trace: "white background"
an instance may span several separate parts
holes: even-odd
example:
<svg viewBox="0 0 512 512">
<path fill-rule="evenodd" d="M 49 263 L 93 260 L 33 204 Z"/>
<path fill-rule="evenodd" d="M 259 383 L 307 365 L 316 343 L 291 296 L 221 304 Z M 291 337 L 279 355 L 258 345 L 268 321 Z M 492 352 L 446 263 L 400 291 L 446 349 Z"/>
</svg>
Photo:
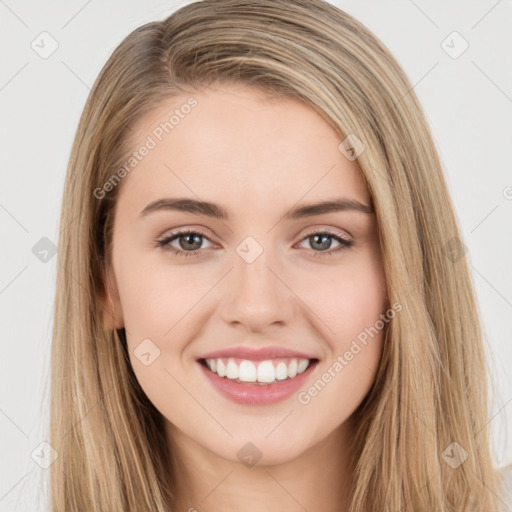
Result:
<svg viewBox="0 0 512 512">
<path fill-rule="evenodd" d="M 0 512 L 44 510 L 38 503 L 37 481 L 43 471 L 31 458 L 32 451 L 45 439 L 47 408 L 44 392 L 49 373 L 49 354 L 57 257 L 41 262 L 31 250 L 43 236 L 57 244 L 59 230 L 58 221 L 67 162 L 76 127 L 89 90 L 113 50 L 130 31 L 147 22 L 162 19 L 187 2 L 139 1 L 77 1 L 47 2 L 0 0 L 0 37 L 2 61 L 0 77 L 1 137 L 0 235 L 2 252 L 0 271 L 1 354 L 0 359 Z M 498 387 L 491 416 L 495 459 L 497 467 L 512 462 L 512 441 L 509 437 L 512 414 L 512 347 L 509 323 L 512 317 L 512 168 L 509 157 L 512 144 L 512 0 L 488 1 L 395 0 L 353 0 L 332 2 L 364 23 L 385 43 L 405 69 L 426 111 L 443 164 L 468 250 L 488 342 L 489 363 Z M 470 44 L 467 50 L 455 60 L 446 53 L 441 43 L 455 30 Z M 45 30 L 59 43 L 56 51 L 44 60 L 30 46 Z M 446 43 L 458 51 L 461 42 L 451 36 Z"/>
</svg>

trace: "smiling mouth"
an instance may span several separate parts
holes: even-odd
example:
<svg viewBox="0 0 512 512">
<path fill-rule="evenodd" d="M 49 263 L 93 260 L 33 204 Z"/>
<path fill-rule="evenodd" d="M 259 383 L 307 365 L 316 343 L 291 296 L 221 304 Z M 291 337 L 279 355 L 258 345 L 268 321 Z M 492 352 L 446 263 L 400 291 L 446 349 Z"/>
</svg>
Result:
<svg viewBox="0 0 512 512">
<path fill-rule="evenodd" d="M 198 359 L 199 363 L 216 375 L 230 381 L 242 384 L 267 386 L 281 382 L 289 382 L 299 375 L 319 362 L 318 358 L 308 359 L 288 357 L 288 358 L 271 359 L 258 361 L 253 361 L 244 359 L 230 358 Z"/>
</svg>

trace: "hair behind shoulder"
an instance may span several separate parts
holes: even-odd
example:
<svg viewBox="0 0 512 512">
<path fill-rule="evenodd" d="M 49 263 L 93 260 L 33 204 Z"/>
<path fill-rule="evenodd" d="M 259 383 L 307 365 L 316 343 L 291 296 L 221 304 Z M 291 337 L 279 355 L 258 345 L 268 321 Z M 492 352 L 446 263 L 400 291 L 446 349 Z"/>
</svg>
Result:
<svg viewBox="0 0 512 512">
<path fill-rule="evenodd" d="M 162 21 L 148 23 L 131 32 L 114 51 L 95 82 L 82 113 L 69 160 L 62 208 L 51 366 L 50 443 L 59 455 L 51 468 L 51 512 L 102 510 L 134 511 L 143 509 L 166 512 L 171 508 L 175 479 L 169 471 L 169 456 L 162 418 L 140 387 L 131 369 L 123 329 L 111 331 L 105 326 L 104 281 L 110 262 L 114 205 L 123 180 L 105 190 L 130 156 L 133 124 L 172 95 L 195 92 L 214 83 L 242 82 L 268 94 L 295 97 L 313 107 L 343 139 L 355 135 L 366 147 L 356 158 L 371 194 L 379 228 L 379 236 L 390 304 L 399 303 L 402 309 L 388 325 L 381 363 L 372 388 L 356 412 L 358 428 L 352 451 L 356 472 L 351 512 L 476 511 L 498 512 L 499 481 L 491 459 L 488 425 L 488 380 L 479 315 L 459 229 L 443 175 L 442 167 L 421 106 L 405 73 L 386 47 L 366 27 L 345 12 L 322 0 L 206 0 L 186 5 Z"/>
</svg>

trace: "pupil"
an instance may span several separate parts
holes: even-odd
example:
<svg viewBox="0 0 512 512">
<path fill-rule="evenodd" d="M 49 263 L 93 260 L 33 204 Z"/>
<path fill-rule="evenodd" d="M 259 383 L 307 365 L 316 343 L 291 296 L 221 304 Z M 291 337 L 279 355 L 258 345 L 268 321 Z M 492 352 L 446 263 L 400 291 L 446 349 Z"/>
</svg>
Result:
<svg viewBox="0 0 512 512">
<path fill-rule="evenodd" d="M 195 238 L 197 243 L 197 244 L 200 248 L 201 242 L 201 236 L 194 234 L 188 234 L 186 235 L 182 235 L 186 242 L 184 243 L 186 244 L 179 244 L 183 247 L 181 248 L 186 248 L 194 250 L 195 250 L 199 247 L 186 247 L 187 244 L 192 244 L 193 246 L 194 240 Z"/>
<path fill-rule="evenodd" d="M 317 239 L 319 239 L 321 240 L 320 244 L 325 243 L 326 246 L 327 244 L 327 247 L 320 247 L 320 249 L 327 249 L 330 247 L 331 243 L 330 236 L 328 235 L 317 235 L 319 234 L 309 237 L 313 239 L 312 245 L 314 248 L 314 243 L 315 245 Z M 328 242 L 324 241 L 327 240 Z"/>
</svg>

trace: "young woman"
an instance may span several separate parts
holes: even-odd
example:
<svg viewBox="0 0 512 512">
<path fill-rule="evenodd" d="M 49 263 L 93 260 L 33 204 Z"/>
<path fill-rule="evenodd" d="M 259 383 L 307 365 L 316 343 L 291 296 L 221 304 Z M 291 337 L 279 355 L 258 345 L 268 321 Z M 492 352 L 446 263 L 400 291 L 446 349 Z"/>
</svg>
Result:
<svg viewBox="0 0 512 512">
<path fill-rule="evenodd" d="M 459 230 L 428 124 L 408 78 L 383 44 L 357 20 L 323 0 L 206 1 L 188 4 L 163 21 L 149 23 L 133 31 L 112 54 L 93 87 L 82 116 L 71 153 L 63 200 L 52 359 L 51 444 L 59 455 L 51 467 L 51 511 L 205 511 L 236 510 L 436 512 L 500 511 L 506 500 L 500 472 L 492 465 L 489 434 L 487 371 L 477 307 Z"/>
</svg>

